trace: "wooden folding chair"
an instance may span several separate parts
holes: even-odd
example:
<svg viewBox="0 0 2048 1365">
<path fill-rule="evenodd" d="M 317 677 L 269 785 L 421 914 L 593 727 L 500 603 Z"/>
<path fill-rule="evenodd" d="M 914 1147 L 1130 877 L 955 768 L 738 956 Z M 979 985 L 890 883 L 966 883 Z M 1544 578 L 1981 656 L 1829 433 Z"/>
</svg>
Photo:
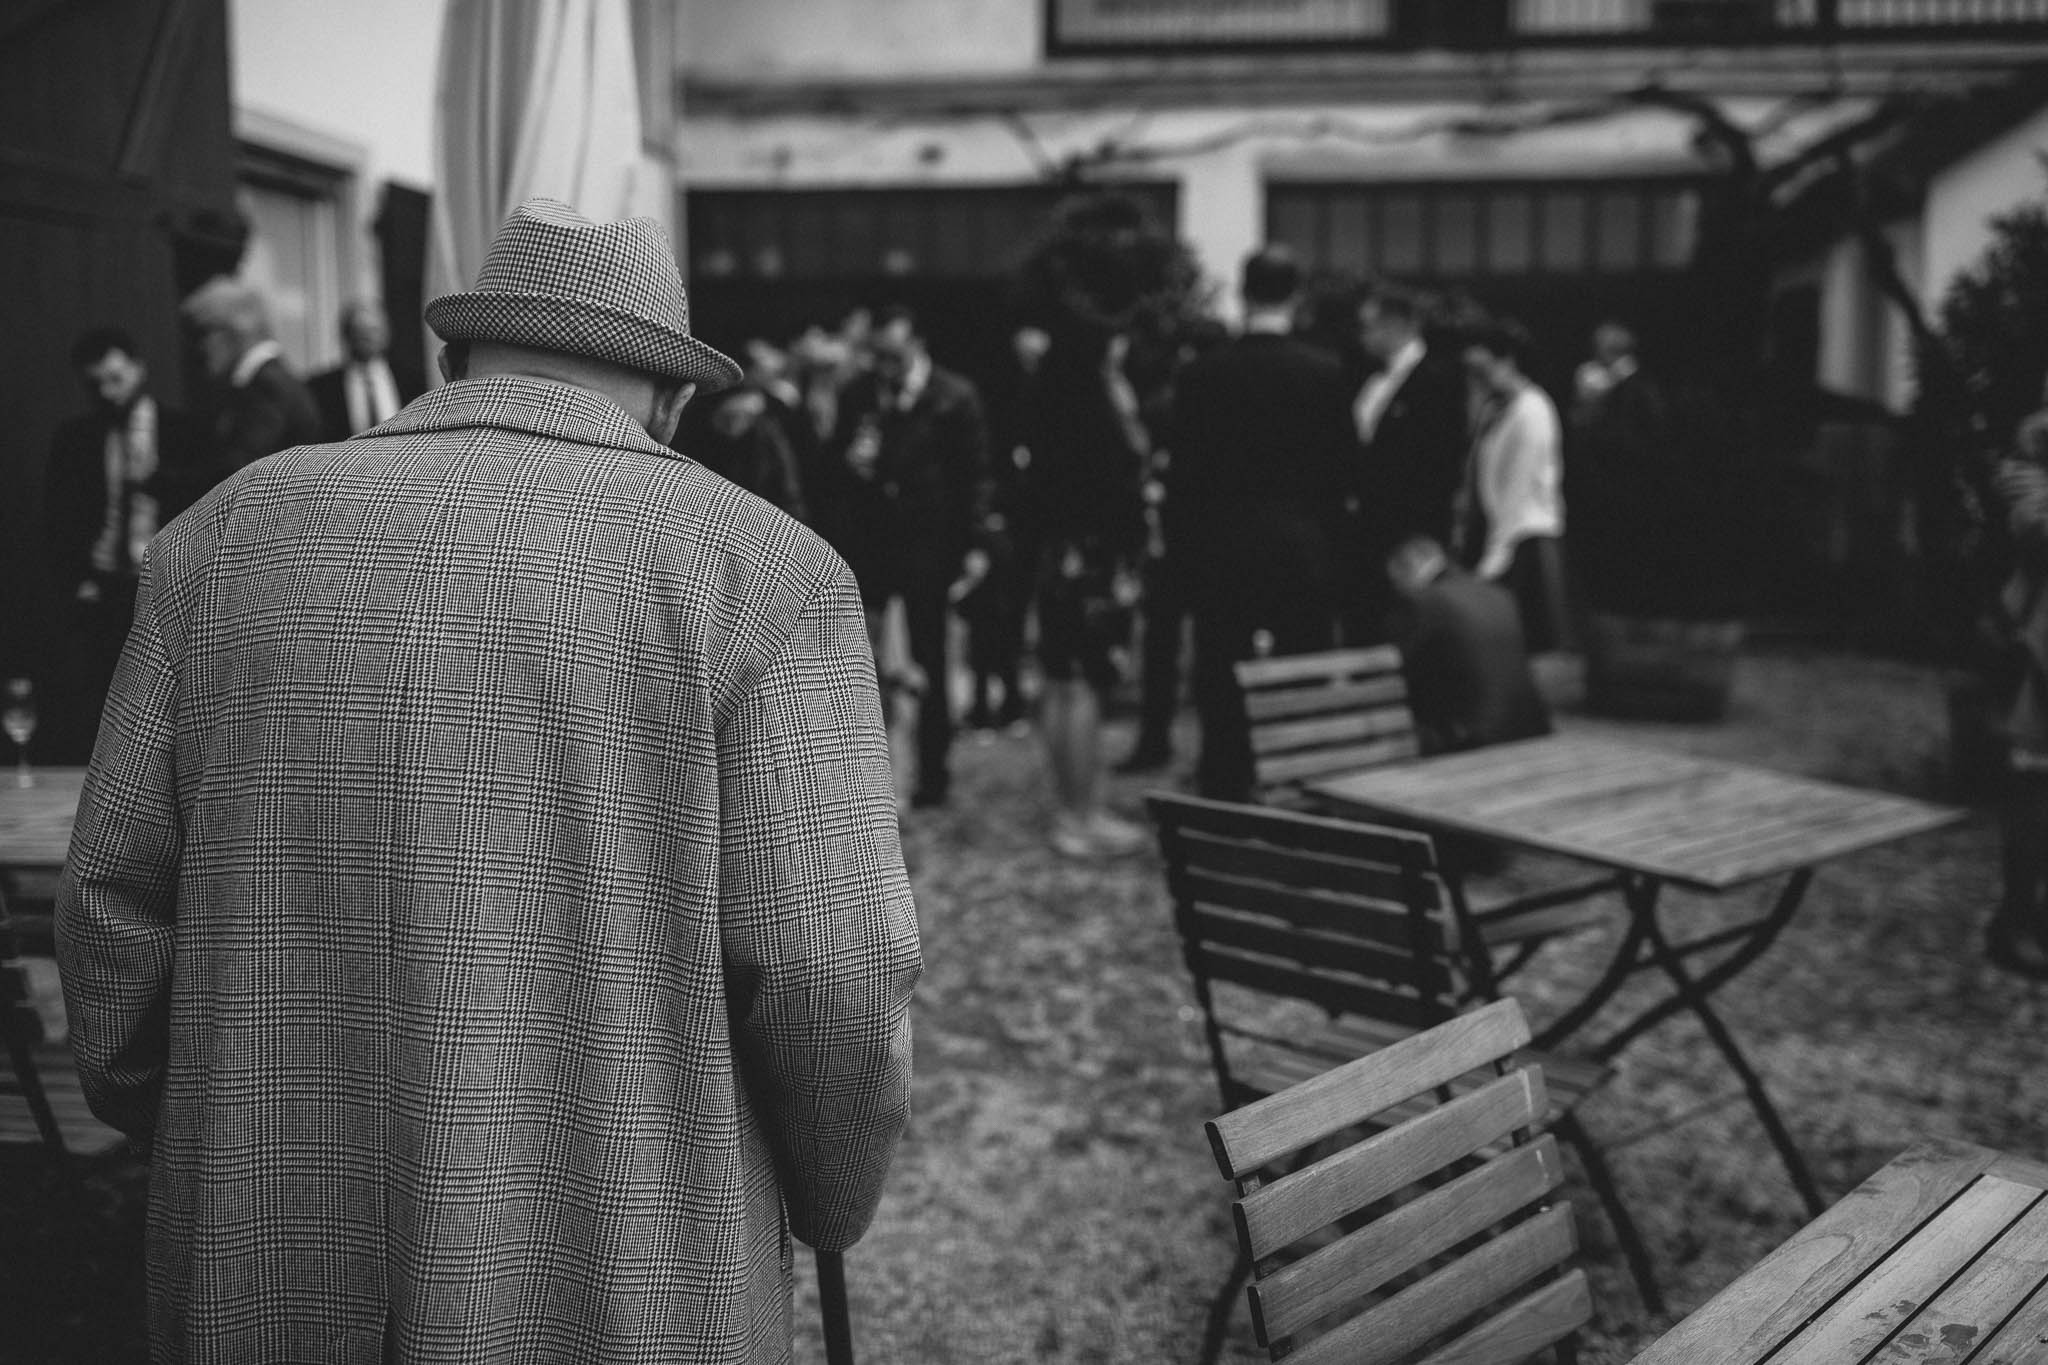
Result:
<svg viewBox="0 0 2048 1365">
<path fill-rule="evenodd" d="M 1176 921 L 1225 1109 L 1253 1102 L 1403 1040 L 1493 998 L 1492 983 L 1474 978 L 1428 835 L 1295 812 L 1153 792 L 1147 798 L 1163 851 Z M 1530 1055 L 1548 1077 L 1546 1125 L 1576 1149 L 1645 1300 L 1654 1312 L 1663 1306 L 1642 1240 L 1618 1194 L 1603 1155 L 1574 1112 L 1612 1073 L 1605 1064 L 1552 1054 Z"/>
<path fill-rule="evenodd" d="M 66 1145 L 35 1055 L 43 1036 L 42 1022 L 29 995 L 26 969 L 20 958 L 20 949 L 5 887 L 0 887 L 0 1036 L 9 1065 L 9 1078 L 0 1078 L 0 1095 L 18 1096 L 25 1103 L 43 1145 L 60 1161 L 66 1156 Z"/>
<path fill-rule="evenodd" d="M 1306 810 L 1322 809 L 1303 784 L 1322 778 L 1419 757 L 1420 751 L 1398 647 L 1384 645 L 1245 660 L 1234 665 L 1248 722 L 1253 757 L 1255 794 L 1263 804 Z M 1554 886 L 1506 901 L 1471 907 L 1466 901 L 1463 875 L 1454 867 L 1445 869 L 1453 906 L 1489 950 L 1485 971 L 1497 980 L 1524 964 L 1546 939 L 1606 925 L 1614 918 L 1612 906 L 1593 899 L 1621 889 L 1619 877 L 1610 873 Z M 1494 951 L 1509 955 L 1497 965 L 1491 960 Z"/>
<path fill-rule="evenodd" d="M 1544 1071 L 1513 1058 L 1531 1037 L 1518 1003 L 1503 999 L 1208 1122 L 1206 1129 L 1221 1171 L 1240 1190 L 1233 1211 L 1241 1252 L 1252 1268 L 1247 1296 L 1257 1337 L 1274 1358 L 1302 1364 L 1387 1365 L 1415 1360 L 1434 1365 L 1509 1365 L 1551 1350 L 1566 1365 L 1576 1359 L 1575 1335 L 1592 1317 L 1591 1290 L 1584 1272 L 1572 1264 L 1577 1242 L 1569 1203 L 1549 1202 L 1562 1177 L 1555 1140 L 1535 1131 L 1548 1104 Z M 1339 1137 L 1372 1134 L 1270 1178 L 1277 1165 Z"/>
</svg>

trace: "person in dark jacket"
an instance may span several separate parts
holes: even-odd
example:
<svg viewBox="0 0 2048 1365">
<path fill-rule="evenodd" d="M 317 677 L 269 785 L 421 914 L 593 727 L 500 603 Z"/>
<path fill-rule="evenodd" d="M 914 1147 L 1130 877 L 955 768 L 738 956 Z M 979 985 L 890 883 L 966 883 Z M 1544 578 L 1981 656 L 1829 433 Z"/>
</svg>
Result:
<svg viewBox="0 0 2048 1365">
<path fill-rule="evenodd" d="M 1147 532 L 1141 486 L 1150 442 L 1125 365 L 1129 337 L 1074 325 L 1055 335 L 1040 375 L 1033 467 L 1041 542 L 1037 578 L 1038 654 L 1045 681 L 1040 714 L 1057 803 L 1050 836 L 1053 849 L 1066 857 L 1112 856 L 1135 852 L 1149 841 L 1144 830 L 1107 812 L 1103 804 L 1102 711 L 1108 694 L 1122 679 Z"/>
<path fill-rule="evenodd" d="M 1510 592 L 1453 564 L 1442 545 L 1429 537 L 1414 537 L 1395 550 L 1385 570 L 1400 603 L 1392 621 L 1392 637 L 1401 649 L 1409 703 L 1423 754 L 1443 753 L 1543 735 L 1552 730 L 1549 714 L 1530 668 L 1517 605 Z"/>
<path fill-rule="evenodd" d="M 290 447 L 323 441 L 323 423 L 312 393 L 284 359 L 280 344 L 272 336 L 266 307 L 256 289 L 224 276 L 208 281 L 185 300 L 180 311 L 195 334 L 208 377 L 214 385 L 211 440 L 206 465 L 209 486 L 262 457 Z"/>
<path fill-rule="evenodd" d="M 1178 380 L 1173 416 L 1172 461 L 1168 497 L 1197 633 L 1193 691 L 1202 733 L 1196 785 L 1207 796 L 1243 800 L 1251 790 L 1252 768 L 1247 725 L 1234 675 L 1234 663 L 1254 656 L 1261 635 L 1278 654 L 1308 652 L 1332 646 L 1339 574 L 1335 546 L 1348 464 L 1355 444 L 1348 392 L 1338 360 L 1290 335 L 1301 290 L 1301 271 L 1291 256 L 1279 247 L 1266 247 L 1246 259 L 1240 280 L 1246 315 L 1242 334 L 1191 363 Z"/>
<path fill-rule="evenodd" d="M 340 330 L 347 357 L 342 364 L 314 375 L 306 382 L 322 418 L 324 440 L 342 440 L 386 421 L 425 391 L 422 377 L 391 365 L 388 356 L 390 325 L 382 305 L 360 299 L 342 310 Z"/>
<path fill-rule="evenodd" d="M 70 621 L 52 670 L 62 675 L 48 693 L 53 703 L 42 750 L 67 762 L 86 757 L 114 669 L 131 623 L 145 552 L 157 533 L 204 492 L 204 431 L 194 419 L 157 399 L 149 390 L 149 366 L 134 338 L 124 330 L 104 326 L 80 335 L 69 356 L 91 399 L 90 410 L 61 423 L 53 436 L 47 474 L 45 502 L 49 562 Z"/>
<path fill-rule="evenodd" d="M 835 544 L 856 574 L 877 640 L 889 602 L 901 598 L 911 658 L 926 683 L 917 707 L 917 777 L 910 804 L 927 808 L 945 803 L 950 787 L 949 754 L 954 728 L 947 695 L 949 595 L 960 596 L 988 572 L 992 477 L 985 418 L 979 393 L 969 380 L 933 364 L 912 314 L 899 306 L 879 314 L 870 342 L 871 369 L 850 384 L 838 403 Z"/>
<path fill-rule="evenodd" d="M 1450 348 L 1430 346 L 1424 334 L 1421 300 L 1397 285 L 1383 284 L 1372 289 L 1359 304 L 1357 322 L 1363 349 L 1377 365 L 1353 398 L 1353 422 L 1362 450 L 1349 494 L 1358 516 L 1356 542 L 1361 588 L 1357 601 L 1364 622 L 1377 623 L 1387 606 L 1384 567 L 1391 552 L 1410 537 L 1426 536 L 1444 544 L 1450 538 L 1452 511 L 1468 448 L 1466 382 L 1459 356 Z"/>
<path fill-rule="evenodd" d="M 749 382 L 719 392 L 685 412 L 674 446 L 727 479 L 805 523 L 811 523 L 796 455 L 773 412 L 769 395 Z"/>
</svg>

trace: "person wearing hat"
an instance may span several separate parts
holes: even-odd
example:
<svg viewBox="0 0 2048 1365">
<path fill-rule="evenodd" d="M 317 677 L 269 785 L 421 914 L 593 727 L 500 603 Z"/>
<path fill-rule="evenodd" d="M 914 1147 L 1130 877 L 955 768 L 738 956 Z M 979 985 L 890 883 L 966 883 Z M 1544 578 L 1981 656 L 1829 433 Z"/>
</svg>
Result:
<svg viewBox="0 0 2048 1365">
<path fill-rule="evenodd" d="M 790 1358 L 790 1233 L 819 1249 L 842 1249 L 865 1231 L 908 1109 L 910 997 L 921 962 L 859 589 L 841 559 L 798 522 L 665 445 L 693 391 L 734 383 L 734 363 L 694 338 L 668 235 L 649 218 L 600 224 L 538 199 L 516 209 L 493 242 L 474 288 L 429 304 L 448 382 L 369 436 L 292 450 L 238 472 L 157 537 L 81 806 L 56 916 L 72 1041 L 89 1104 L 151 1153 L 148 1315 L 156 1360 L 755 1362 Z"/>
</svg>

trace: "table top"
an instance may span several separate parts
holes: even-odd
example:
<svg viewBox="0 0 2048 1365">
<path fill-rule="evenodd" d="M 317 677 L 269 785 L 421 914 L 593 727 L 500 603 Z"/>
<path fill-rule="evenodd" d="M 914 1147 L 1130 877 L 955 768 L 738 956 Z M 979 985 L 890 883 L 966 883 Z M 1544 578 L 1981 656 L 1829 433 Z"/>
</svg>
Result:
<svg viewBox="0 0 2048 1365">
<path fill-rule="evenodd" d="M 1640 1354 L 1635 1365 L 1851 1365 L 1855 1362 L 2037 1363 L 2048 1351 L 2048 1166 L 1957 1141 L 1924 1141 L 1896 1158 Z"/>
<path fill-rule="evenodd" d="M 34 785 L 26 788 L 16 785 L 11 771 L 0 771 L 0 867 L 60 869 L 67 855 L 75 815 L 86 771 L 84 767 L 39 767 L 34 770 Z"/>
<path fill-rule="evenodd" d="M 1739 764 L 1710 760 L 1583 735 L 1561 734 L 1373 768 L 1307 783 L 1310 792 L 1363 815 L 1389 815 L 1557 853 L 1706 890 L 1718 891 L 1960 820 L 1966 811 Z"/>
</svg>

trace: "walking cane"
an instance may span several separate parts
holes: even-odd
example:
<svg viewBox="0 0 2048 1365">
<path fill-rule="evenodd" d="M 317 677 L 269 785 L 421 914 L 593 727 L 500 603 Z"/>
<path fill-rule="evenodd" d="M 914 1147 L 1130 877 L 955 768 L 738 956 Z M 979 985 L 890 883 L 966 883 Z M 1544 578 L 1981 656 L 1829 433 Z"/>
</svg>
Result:
<svg viewBox="0 0 2048 1365">
<path fill-rule="evenodd" d="M 814 1254 L 819 1288 L 821 1313 L 827 1365 L 854 1365 L 849 1311 L 841 1252 L 817 1250 Z"/>
</svg>

